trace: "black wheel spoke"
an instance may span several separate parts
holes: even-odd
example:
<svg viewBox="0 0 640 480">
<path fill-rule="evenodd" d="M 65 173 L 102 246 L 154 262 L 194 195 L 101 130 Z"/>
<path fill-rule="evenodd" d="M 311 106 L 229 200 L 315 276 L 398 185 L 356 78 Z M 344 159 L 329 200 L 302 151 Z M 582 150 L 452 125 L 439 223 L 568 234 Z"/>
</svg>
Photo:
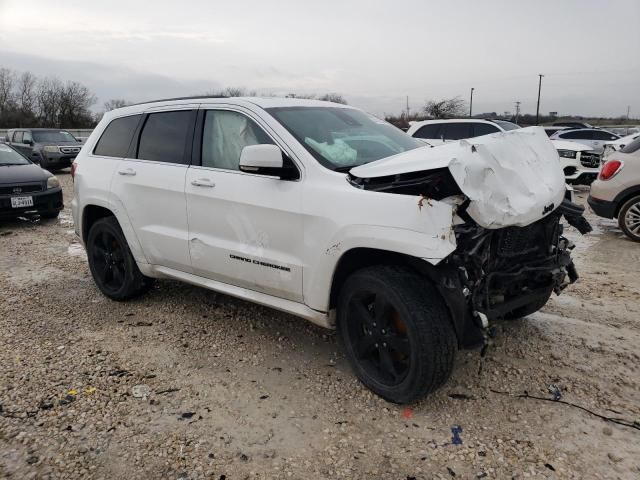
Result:
<svg viewBox="0 0 640 480">
<path fill-rule="evenodd" d="M 400 353 L 407 356 L 410 354 L 410 347 L 408 338 L 401 337 L 397 336 L 389 336 L 385 337 L 383 341 L 386 342 L 389 347 L 389 349 L 395 352 Z"/>
<path fill-rule="evenodd" d="M 387 347 L 380 346 L 378 350 L 380 359 L 380 368 L 382 373 L 389 376 L 395 381 L 399 375 L 396 369 L 391 353 Z"/>
<path fill-rule="evenodd" d="M 105 263 L 101 271 L 101 276 L 104 283 L 107 284 L 113 279 L 113 273 L 111 267 L 108 263 Z"/>
<path fill-rule="evenodd" d="M 374 320 L 372 313 L 362 301 L 358 299 L 354 299 L 352 302 L 353 313 L 357 316 L 357 320 L 358 320 L 370 330 L 373 326 Z"/>
<path fill-rule="evenodd" d="M 378 339 L 372 335 L 368 335 L 361 338 L 355 345 L 355 351 L 357 356 L 361 358 L 365 358 L 371 354 L 376 347 L 377 342 L 378 344 Z"/>
<path fill-rule="evenodd" d="M 384 296 L 378 294 L 375 299 L 374 306 L 375 317 L 377 325 L 381 327 L 388 327 L 389 325 L 393 308 Z"/>
<path fill-rule="evenodd" d="M 118 285 L 122 284 L 124 280 L 124 274 L 122 267 L 119 265 L 113 265 L 112 267 L 113 279 Z"/>
</svg>

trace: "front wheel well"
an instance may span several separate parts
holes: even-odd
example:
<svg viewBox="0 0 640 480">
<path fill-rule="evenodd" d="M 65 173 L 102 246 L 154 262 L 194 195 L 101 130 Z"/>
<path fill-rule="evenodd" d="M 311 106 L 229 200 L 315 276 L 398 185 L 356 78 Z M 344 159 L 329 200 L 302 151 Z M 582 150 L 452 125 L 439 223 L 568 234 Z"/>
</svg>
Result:
<svg viewBox="0 0 640 480">
<path fill-rule="evenodd" d="M 113 212 L 106 208 L 100 206 L 94 205 L 88 205 L 83 209 L 82 220 L 82 240 L 86 243 L 91 226 L 99 219 L 111 216 L 115 216 Z"/>
<path fill-rule="evenodd" d="M 363 268 L 378 265 L 397 265 L 404 266 L 433 279 L 433 275 L 438 275 L 434 267 L 423 260 L 414 256 L 396 252 L 371 248 L 366 248 L 362 247 L 349 250 L 342 255 L 334 271 L 329 300 L 329 308 L 332 309 L 336 307 L 338 298 L 340 291 L 346 280 L 352 273 Z"/>
</svg>

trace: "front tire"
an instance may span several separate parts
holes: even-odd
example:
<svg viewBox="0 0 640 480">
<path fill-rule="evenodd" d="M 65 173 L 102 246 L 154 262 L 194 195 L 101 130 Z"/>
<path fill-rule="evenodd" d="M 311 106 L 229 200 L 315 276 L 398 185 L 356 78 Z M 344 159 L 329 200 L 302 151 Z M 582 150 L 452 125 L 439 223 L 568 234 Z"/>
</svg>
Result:
<svg viewBox="0 0 640 480">
<path fill-rule="evenodd" d="M 95 282 L 102 293 L 111 299 L 122 301 L 138 296 L 147 291 L 153 285 L 153 280 L 143 275 L 138 268 L 129 248 L 125 237 L 115 217 L 106 217 L 98 220 L 91 226 L 87 240 L 87 254 L 90 269 Z"/>
<path fill-rule="evenodd" d="M 623 232 L 632 240 L 636 242 L 640 242 L 640 196 L 636 196 L 627 201 L 622 207 L 618 216 L 618 223 Z"/>
<path fill-rule="evenodd" d="M 338 326 L 348 359 L 358 379 L 367 387 L 388 401 L 401 404 L 414 402 L 444 384 L 451 374 L 457 349 L 457 340 L 447 308 L 434 286 L 424 277 L 405 269 L 391 266 L 375 266 L 355 272 L 346 281 L 340 293 L 337 314 Z"/>
</svg>

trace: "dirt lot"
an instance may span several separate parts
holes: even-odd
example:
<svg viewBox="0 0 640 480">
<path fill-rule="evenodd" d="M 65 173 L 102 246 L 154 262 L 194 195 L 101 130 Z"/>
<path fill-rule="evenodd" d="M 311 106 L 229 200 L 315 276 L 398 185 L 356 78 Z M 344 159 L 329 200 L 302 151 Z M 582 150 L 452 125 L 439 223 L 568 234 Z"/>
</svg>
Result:
<svg viewBox="0 0 640 480">
<path fill-rule="evenodd" d="M 460 352 L 451 382 L 435 394 L 408 409 L 389 404 L 371 394 L 353 378 L 334 334 L 287 315 L 177 282 L 161 281 L 147 297 L 119 304 L 102 297 L 91 280 L 82 248 L 77 244 L 68 208 L 58 221 L 0 223 L 0 478 L 184 479 L 307 478 L 425 479 L 436 478 L 640 478 L 640 431 L 607 422 L 584 411 L 563 404 L 505 395 L 494 391 L 551 397 L 548 386 L 555 383 L 564 399 L 607 416 L 640 420 L 640 274 L 640 246 L 625 239 L 613 222 L 589 216 L 597 231 L 585 238 L 572 233 L 581 280 L 560 297 L 554 297 L 543 311 L 526 319 L 497 325 L 495 340 L 484 359 L 477 351 Z M 68 173 L 60 174 L 68 206 L 73 188 Z"/>
</svg>

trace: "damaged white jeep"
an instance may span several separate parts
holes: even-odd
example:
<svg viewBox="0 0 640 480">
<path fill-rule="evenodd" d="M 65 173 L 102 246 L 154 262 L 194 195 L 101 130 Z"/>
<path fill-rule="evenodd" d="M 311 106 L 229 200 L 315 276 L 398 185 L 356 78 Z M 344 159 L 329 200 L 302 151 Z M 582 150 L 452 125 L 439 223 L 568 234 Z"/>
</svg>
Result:
<svg viewBox="0 0 640 480">
<path fill-rule="evenodd" d="M 489 135 L 431 148 L 386 123 L 353 108 L 324 102 L 292 99 L 187 98 L 136 105 L 108 112 L 84 145 L 73 166 L 75 197 L 72 203 L 76 232 L 86 247 L 91 273 L 99 289 L 111 299 L 126 300 L 147 291 L 155 278 L 177 279 L 291 313 L 325 327 L 338 329 L 356 375 L 370 389 L 392 402 L 409 403 L 441 386 L 450 375 L 457 349 L 482 344 L 484 330 L 493 319 L 520 317 L 539 310 L 550 297 L 578 278 L 570 256 L 571 244 L 562 234 L 562 217 L 582 232 L 590 230 L 580 207 L 565 199 L 566 190 L 557 152 L 542 129 L 533 128 Z"/>
</svg>

